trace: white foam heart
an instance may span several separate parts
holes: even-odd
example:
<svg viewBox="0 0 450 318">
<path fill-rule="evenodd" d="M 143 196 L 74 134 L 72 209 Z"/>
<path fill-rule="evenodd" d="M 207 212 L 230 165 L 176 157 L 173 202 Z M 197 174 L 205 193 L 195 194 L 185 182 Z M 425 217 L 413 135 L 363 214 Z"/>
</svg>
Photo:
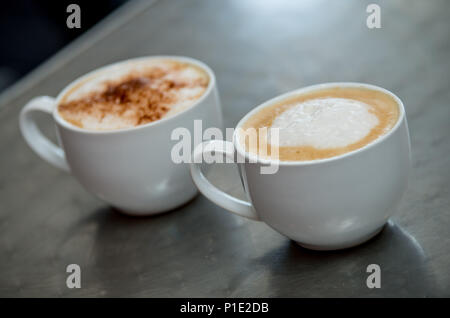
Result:
<svg viewBox="0 0 450 318">
<path fill-rule="evenodd" d="M 376 115 L 370 112 L 371 105 L 355 100 L 340 98 L 320 98 L 310 100 L 296 104 L 276 117 L 272 124 L 271 129 L 279 129 L 279 142 L 271 142 L 283 146 L 312 146 L 316 148 L 323 149 L 347 146 L 360 140 L 366 136 L 377 125 L 379 121 Z"/>
</svg>

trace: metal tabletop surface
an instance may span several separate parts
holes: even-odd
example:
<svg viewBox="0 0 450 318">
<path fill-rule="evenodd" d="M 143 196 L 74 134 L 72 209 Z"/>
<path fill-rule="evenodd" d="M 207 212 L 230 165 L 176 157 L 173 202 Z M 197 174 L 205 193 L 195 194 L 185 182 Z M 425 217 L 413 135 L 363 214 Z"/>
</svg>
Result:
<svg viewBox="0 0 450 318">
<path fill-rule="evenodd" d="M 0 296 L 54 296 L 221 297 L 400 296 L 450 296 L 450 41 L 449 0 L 417 1 L 377 1 L 381 8 L 381 29 L 368 29 L 366 23 L 368 1 L 263 1 L 251 0 L 203 1 L 168 1 L 130 2 L 52 58 L 0 97 Z M 35 95 L 55 95 L 76 77 L 100 66 L 131 57 L 160 54 L 191 56 L 207 63 L 216 73 L 226 127 L 233 127 L 243 115 L 260 103 L 283 92 L 316 83 L 338 81 L 366 82 L 384 87 L 394 92 L 404 101 L 411 135 L 413 164 L 408 188 L 394 217 L 378 236 L 360 247 L 334 252 L 316 252 L 303 249 L 262 223 L 244 219 L 226 212 L 201 195 L 177 210 L 154 217 L 139 218 L 122 215 L 83 189 L 73 177 L 50 166 L 35 155 L 20 136 L 17 117 L 23 105 Z M 235 166 L 223 164 L 211 167 L 209 175 L 213 182 L 234 195 L 243 196 Z M 81 289 L 68 289 L 66 285 L 66 266 L 73 263 L 81 265 Z M 366 285 L 368 264 L 381 265 L 381 289 L 369 289 Z M 43 129 L 51 134 L 55 128 L 49 119 L 41 118 Z"/>
</svg>

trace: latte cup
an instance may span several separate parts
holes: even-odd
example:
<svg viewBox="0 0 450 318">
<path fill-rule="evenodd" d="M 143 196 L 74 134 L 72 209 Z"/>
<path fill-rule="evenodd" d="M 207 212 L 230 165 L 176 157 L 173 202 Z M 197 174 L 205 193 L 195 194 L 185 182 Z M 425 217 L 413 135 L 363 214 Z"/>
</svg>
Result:
<svg viewBox="0 0 450 318">
<path fill-rule="evenodd" d="M 282 101 L 289 97 L 316 90 L 338 87 L 349 87 L 364 88 L 382 92 L 392 97 L 398 105 L 398 120 L 390 130 L 371 143 L 358 149 L 333 157 L 309 161 L 275 161 L 270 159 L 256 158 L 240 143 L 236 129 L 232 143 L 227 141 L 214 140 L 205 142 L 194 150 L 191 172 L 194 181 L 200 191 L 213 202 L 231 212 L 244 217 L 264 222 L 272 228 L 306 248 L 316 250 L 333 250 L 351 247 L 367 241 L 381 231 L 388 219 L 392 215 L 406 188 L 410 163 L 410 141 L 404 107 L 402 101 L 392 93 L 380 87 L 358 83 L 328 83 L 303 88 L 272 99 L 255 108 L 240 120 L 236 128 L 240 128 L 252 116 L 264 108 Z M 202 173 L 200 163 L 204 155 L 211 155 L 212 152 L 221 154 L 231 161 L 237 157 L 246 158 L 245 162 L 237 163 L 247 200 L 241 200 L 223 192 L 210 183 Z M 278 171 L 272 174 L 262 174 L 262 168 L 274 164 L 278 165 Z"/>
<path fill-rule="evenodd" d="M 202 96 L 190 107 L 172 116 L 139 126 L 117 130 L 99 131 L 82 129 L 67 122 L 58 113 L 57 108 L 61 100 L 75 85 L 108 68 L 117 67 L 121 64 L 150 58 L 145 57 L 120 62 L 94 70 L 71 83 L 55 98 L 46 96 L 37 97 L 28 102 L 22 110 L 20 116 L 20 129 L 29 146 L 43 159 L 54 166 L 70 173 L 89 191 L 126 214 L 137 215 L 149 215 L 171 210 L 187 202 L 196 195 L 197 190 L 192 181 L 187 163 L 181 164 L 174 163 L 171 157 L 171 151 L 176 141 L 170 139 L 172 131 L 177 128 L 187 128 L 193 136 L 194 120 L 202 120 L 203 127 L 222 127 L 222 117 L 214 73 L 206 64 L 191 58 L 168 56 L 155 56 L 150 59 L 168 59 L 192 64 L 204 70 L 209 76 L 209 84 Z M 37 125 L 35 118 L 35 113 L 46 113 L 52 117 L 56 127 L 58 146 L 42 134 Z"/>
</svg>

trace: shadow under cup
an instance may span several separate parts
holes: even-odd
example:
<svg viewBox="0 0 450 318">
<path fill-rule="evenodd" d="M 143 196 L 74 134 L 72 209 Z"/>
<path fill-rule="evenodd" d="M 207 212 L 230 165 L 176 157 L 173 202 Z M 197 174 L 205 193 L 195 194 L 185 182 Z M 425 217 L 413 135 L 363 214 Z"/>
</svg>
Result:
<svg viewBox="0 0 450 318">
<path fill-rule="evenodd" d="M 393 213 L 407 185 L 408 173 L 410 162 L 410 145 L 408 129 L 403 105 L 400 99 L 389 91 L 372 85 L 357 83 L 328 83 L 303 88 L 277 97 L 255 108 L 240 121 L 236 128 L 242 128 L 244 123 L 252 116 L 261 110 L 293 96 L 317 90 L 338 87 L 362 88 L 379 91 L 392 97 L 397 103 L 399 112 L 397 121 L 393 128 L 366 146 L 338 156 L 311 161 L 281 161 L 261 158 L 245 150 L 235 133 L 233 145 L 239 156 L 245 158 L 245 162 L 238 164 L 248 201 L 244 201 L 221 193 L 219 189 L 211 190 L 213 186 L 204 178 L 199 177 L 195 166 L 191 165 L 191 170 L 196 184 L 203 193 L 215 203 L 236 214 L 264 222 L 277 231 L 307 248 L 319 250 L 329 250 L 347 248 L 361 243 L 371 238 L 379 232 Z M 275 173 L 260 173 L 269 165 L 276 166 Z M 224 154 L 231 157 L 232 153 L 222 149 Z"/>
<path fill-rule="evenodd" d="M 62 91 L 56 99 L 47 96 L 34 98 L 22 110 L 20 121 L 22 133 L 30 146 L 45 160 L 57 167 L 69 172 L 89 191 L 123 212 L 134 215 L 147 215 L 169 211 L 187 202 L 196 195 L 197 190 L 191 179 L 188 163 L 176 163 L 172 160 L 171 153 L 173 146 L 180 140 L 173 140 L 172 133 L 175 129 L 186 129 L 189 133 L 193 145 L 194 120 L 201 120 L 204 129 L 211 127 L 222 127 L 222 117 L 214 74 L 208 66 L 201 62 L 187 57 L 167 56 L 156 56 L 128 60 L 103 67 L 85 75 L 73 82 Z M 98 72 L 127 63 L 148 59 L 167 59 L 195 65 L 205 71 L 209 77 L 209 83 L 205 92 L 192 106 L 173 115 L 147 124 L 125 129 L 106 131 L 95 131 L 83 129 L 70 124 L 59 115 L 57 107 L 62 97 L 75 85 Z M 52 114 L 56 127 L 60 147 L 54 144 L 41 134 L 35 123 L 33 113 L 39 111 Z"/>
</svg>

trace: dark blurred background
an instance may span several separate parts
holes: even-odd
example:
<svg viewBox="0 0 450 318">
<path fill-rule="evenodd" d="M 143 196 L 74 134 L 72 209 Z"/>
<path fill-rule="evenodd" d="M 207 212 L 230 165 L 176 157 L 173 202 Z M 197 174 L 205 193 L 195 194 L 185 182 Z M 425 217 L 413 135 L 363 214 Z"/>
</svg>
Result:
<svg viewBox="0 0 450 318">
<path fill-rule="evenodd" d="M 70 42 L 85 32 L 110 13 L 129 0 L 60 0 L 56 1 L 44 0 L 15 0 L 2 2 L 2 10 L 0 10 L 0 39 L 2 44 L 0 52 L 0 92 L 25 75 Z M 66 12 L 67 6 L 72 3 L 79 4 L 81 11 L 81 28 L 69 29 L 66 24 L 67 17 L 71 14 Z"/>
</svg>

